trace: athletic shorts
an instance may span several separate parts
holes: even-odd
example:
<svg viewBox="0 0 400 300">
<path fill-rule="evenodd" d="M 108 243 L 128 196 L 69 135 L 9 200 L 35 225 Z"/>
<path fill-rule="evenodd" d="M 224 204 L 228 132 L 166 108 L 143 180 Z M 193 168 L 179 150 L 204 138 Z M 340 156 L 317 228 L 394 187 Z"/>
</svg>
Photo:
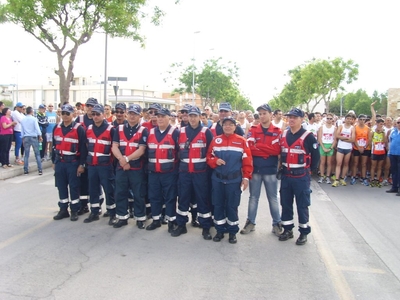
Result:
<svg viewBox="0 0 400 300">
<path fill-rule="evenodd" d="M 346 155 L 352 152 L 352 149 L 347 149 L 337 148 L 337 152 L 342 154 L 345 155 Z"/>
<path fill-rule="evenodd" d="M 379 161 L 381 160 L 385 160 L 386 156 L 385 154 L 378 155 L 374 154 L 371 155 L 371 160 L 375 160 Z"/>
<path fill-rule="evenodd" d="M 320 156 L 325 156 L 330 157 L 328 156 L 333 156 L 334 150 L 335 149 L 331 149 L 329 152 L 325 152 L 322 147 L 321 145 L 319 148 Z M 323 146 L 326 148 L 331 148 L 332 144 L 323 143 Z"/>
<path fill-rule="evenodd" d="M 353 156 L 365 156 L 370 157 L 371 155 L 371 150 L 363 150 L 365 151 L 361 154 L 358 150 L 353 149 Z"/>
<path fill-rule="evenodd" d="M 46 136 L 47 142 L 52 142 L 52 138 L 53 134 L 51 133 L 46 133 Z"/>
</svg>

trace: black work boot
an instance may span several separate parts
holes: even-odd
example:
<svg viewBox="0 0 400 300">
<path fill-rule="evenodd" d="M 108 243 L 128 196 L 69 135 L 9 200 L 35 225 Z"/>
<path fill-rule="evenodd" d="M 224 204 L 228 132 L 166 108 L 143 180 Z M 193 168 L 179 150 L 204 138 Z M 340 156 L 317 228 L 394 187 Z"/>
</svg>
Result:
<svg viewBox="0 0 400 300">
<path fill-rule="evenodd" d="M 87 205 L 83 205 L 83 207 L 82 205 L 79 211 L 78 210 L 78 215 L 82 215 L 89 212 L 89 209 Z"/>
<path fill-rule="evenodd" d="M 55 220 L 61 220 L 61 219 L 70 217 L 69 212 L 68 214 L 68 210 L 60 210 L 57 214 L 57 215 L 52 218 Z"/>
<path fill-rule="evenodd" d="M 213 240 L 215 242 L 220 242 L 224 237 L 224 233 L 218 232 L 217 233 L 214 237 Z"/>
<path fill-rule="evenodd" d="M 305 234 L 300 234 L 299 238 L 296 241 L 296 245 L 302 245 L 306 244 L 307 240 L 307 235 Z"/>
<path fill-rule="evenodd" d="M 187 233 L 187 230 L 186 225 L 178 225 L 175 229 L 171 230 L 171 236 L 176 237 L 181 236 L 179 235 L 183 234 Z"/>
<path fill-rule="evenodd" d="M 90 213 L 90 214 L 84 221 L 84 223 L 91 223 L 91 222 L 99 220 L 99 216 L 98 214 Z"/>
<path fill-rule="evenodd" d="M 279 241 L 285 241 L 291 238 L 293 238 L 293 232 L 294 231 L 285 229 L 283 233 L 279 236 Z"/>
<path fill-rule="evenodd" d="M 203 228 L 202 233 L 203 238 L 206 240 L 211 240 L 212 238 L 210 233 L 210 229 L 208 228 Z"/>
<path fill-rule="evenodd" d="M 125 226 L 129 223 L 128 222 L 127 220 L 119 219 L 118 220 L 113 226 L 113 228 L 122 228 L 120 227 Z"/>
<path fill-rule="evenodd" d="M 73 221 L 77 221 L 78 219 L 78 212 L 71 212 L 71 215 L 70 220 Z"/>
<path fill-rule="evenodd" d="M 147 229 L 145 230 L 149 230 L 150 231 L 155 229 L 161 227 L 161 223 L 160 220 L 153 220 L 153 222 L 145 228 Z"/>
<path fill-rule="evenodd" d="M 237 243 L 236 234 L 232 233 L 229 233 L 229 243 L 233 244 Z"/>
<path fill-rule="evenodd" d="M 111 215 L 109 219 L 108 225 L 112 226 L 117 223 L 118 220 L 115 215 Z"/>
</svg>

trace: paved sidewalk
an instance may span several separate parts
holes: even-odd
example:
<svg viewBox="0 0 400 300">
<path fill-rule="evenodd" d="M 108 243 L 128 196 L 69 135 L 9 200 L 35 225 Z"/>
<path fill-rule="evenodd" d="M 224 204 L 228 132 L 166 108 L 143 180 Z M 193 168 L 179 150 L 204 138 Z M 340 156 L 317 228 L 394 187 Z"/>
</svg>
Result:
<svg viewBox="0 0 400 300">
<path fill-rule="evenodd" d="M 13 166 L 6 169 L 2 167 L 0 167 L 0 180 L 3 180 L 18 176 L 24 174 L 24 172 L 23 165 L 19 165 L 15 163 L 15 157 L 13 148 L 13 146 L 11 151 L 10 149 L 10 162 Z M 38 169 L 33 149 L 32 148 L 30 152 L 29 163 L 29 175 L 26 176 L 39 176 L 37 172 Z M 52 165 L 51 160 L 47 160 L 49 161 L 44 161 L 43 160 L 42 165 L 43 172 L 44 174 L 46 169 L 51 168 Z"/>
</svg>

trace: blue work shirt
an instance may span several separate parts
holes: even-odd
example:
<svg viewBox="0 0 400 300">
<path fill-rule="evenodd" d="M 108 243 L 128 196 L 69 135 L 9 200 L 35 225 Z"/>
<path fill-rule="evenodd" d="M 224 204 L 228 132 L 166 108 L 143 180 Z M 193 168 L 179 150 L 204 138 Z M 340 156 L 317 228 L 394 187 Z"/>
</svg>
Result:
<svg viewBox="0 0 400 300">
<path fill-rule="evenodd" d="M 390 143 L 389 151 L 389 155 L 400 155 L 400 133 L 399 131 L 396 127 L 391 131 L 389 139 Z"/>
<path fill-rule="evenodd" d="M 41 131 L 38 124 L 37 119 L 30 114 L 31 115 L 26 115 L 24 119 L 21 122 L 22 131 L 21 132 L 21 137 L 37 137 L 42 135 Z"/>
</svg>

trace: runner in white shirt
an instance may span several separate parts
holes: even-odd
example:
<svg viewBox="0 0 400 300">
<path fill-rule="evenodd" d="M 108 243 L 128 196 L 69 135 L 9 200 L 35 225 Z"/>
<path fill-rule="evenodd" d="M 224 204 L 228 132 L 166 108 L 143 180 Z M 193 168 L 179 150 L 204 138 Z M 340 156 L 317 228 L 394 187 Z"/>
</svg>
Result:
<svg viewBox="0 0 400 300">
<path fill-rule="evenodd" d="M 287 125 L 282 118 L 283 115 L 281 110 L 278 109 L 274 111 L 273 115 L 273 119 L 271 123 L 274 124 L 272 125 L 281 129 L 281 130 L 285 130 L 287 126 Z"/>
<path fill-rule="evenodd" d="M 316 118 L 314 113 L 309 113 L 308 116 L 309 121 L 302 124 L 303 128 L 311 132 L 312 132 L 316 139 L 317 139 L 317 137 L 318 131 L 320 126 L 316 123 Z"/>
<path fill-rule="evenodd" d="M 326 124 L 321 126 L 318 131 L 318 138 L 320 154 L 320 167 L 319 165 L 320 177 L 318 183 L 323 183 L 325 180 L 327 184 L 331 184 L 330 175 L 331 177 L 332 162 L 332 158 L 334 153 L 334 149 L 336 145 L 336 129 L 334 125 L 332 125 L 333 121 L 333 115 L 329 113 L 326 118 Z M 325 174 L 325 164 L 326 166 L 326 177 Z"/>
<path fill-rule="evenodd" d="M 357 117 L 353 114 L 350 113 L 346 115 L 344 124 L 339 126 L 336 132 L 337 145 L 336 160 L 335 180 L 332 185 L 334 187 L 338 187 L 339 185 L 346 186 L 345 178 L 347 175 L 349 168 L 349 164 L 351 156 L 353 144 L 352 144 L 355 139 L 355 132 L 354 128 L 352 124 Z"/>
</svg>

